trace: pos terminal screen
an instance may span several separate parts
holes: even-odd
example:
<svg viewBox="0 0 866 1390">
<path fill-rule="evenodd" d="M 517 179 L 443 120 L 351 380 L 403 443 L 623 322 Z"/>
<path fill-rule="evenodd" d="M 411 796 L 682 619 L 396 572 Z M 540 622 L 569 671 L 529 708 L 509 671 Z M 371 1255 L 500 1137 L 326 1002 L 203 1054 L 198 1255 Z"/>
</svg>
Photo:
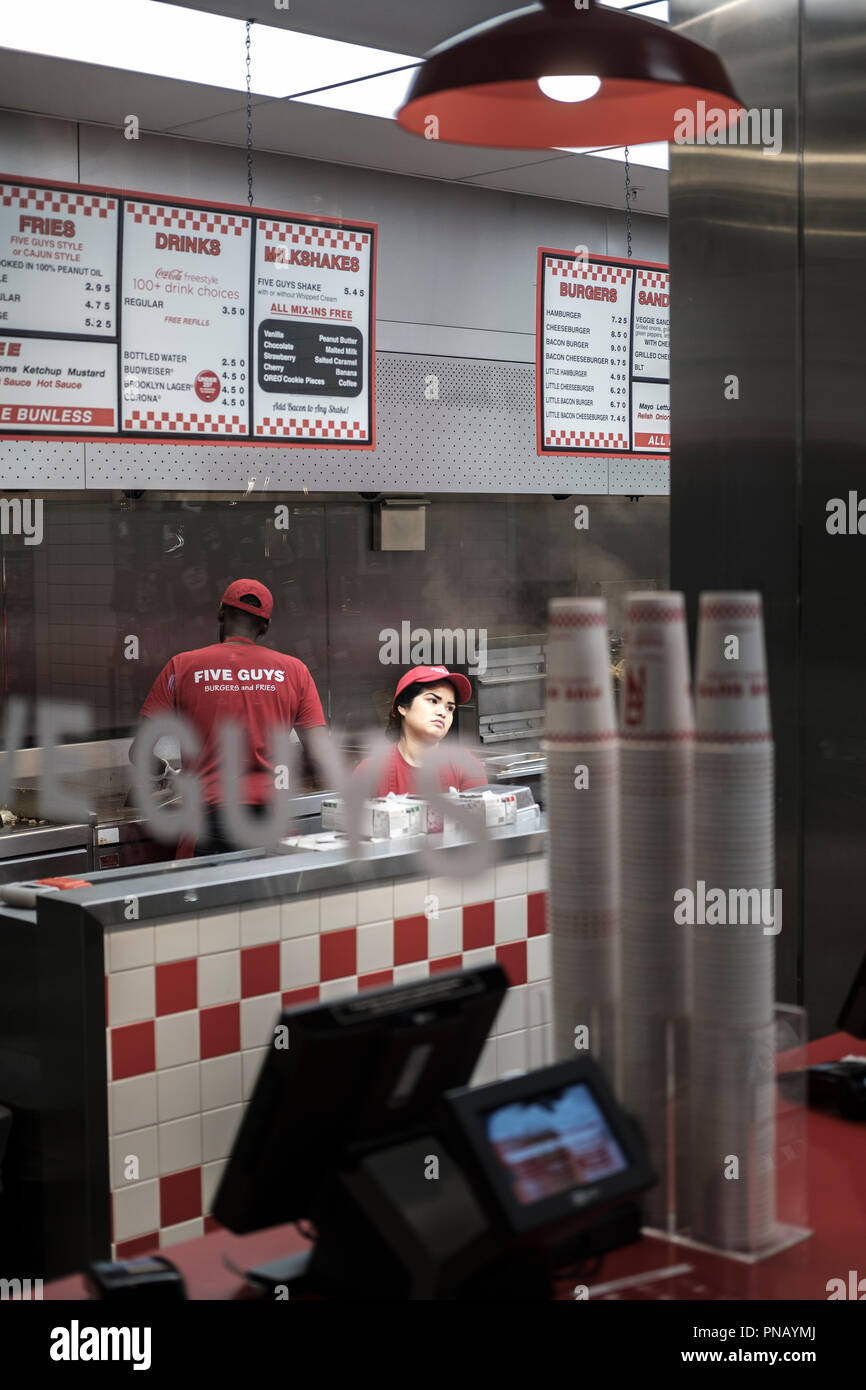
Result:
<svg viewBox="0 0 866 1390">
<path fill-rule="evenodd" d="M 580 1083 L 566 1086 L 558 1091 L 501 1106 L 486 1113 L 483 1122 L 488 1141 L 500 1167 L 504 1170 L 515 1199 L 525 1206 L 576 1187 L 609 1177 L 626 1169 L 628 1162 L 588 1085 Z"/>
</svg>

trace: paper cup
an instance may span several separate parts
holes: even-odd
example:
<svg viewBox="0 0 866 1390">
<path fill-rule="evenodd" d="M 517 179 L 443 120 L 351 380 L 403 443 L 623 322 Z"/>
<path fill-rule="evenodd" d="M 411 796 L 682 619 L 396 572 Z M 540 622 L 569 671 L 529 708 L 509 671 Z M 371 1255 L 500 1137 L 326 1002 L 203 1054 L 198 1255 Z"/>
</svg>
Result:
<svg viewBox="0 0 866 1390">
<path fill-rule="evenodd" d="M 553 599 L 549 605 L 546 695 L 545 738 L 552 742 L 573 739 L 584 739 L 591 742 L 612 740 L 617 734 L 614 696 L 609 667 L 609 644 L 606 605 L 602 599 Z"/>
<path fill-rule="evenodd" d="M 626 596 L 624 645 L 623 650 L 625 673 L 621 704 L 621 735 L 624 740 L 663 742 L 692 739 L 695 726 L 692 699 L 684 596 L 679 593 L 633 593 Z"/>
<path fill-rule="evenodd" d="M 699 742 L 726 743 L 762 743 L 772 738 L 761 594 L 748 592 L 707 592 L 700 595 L 699 610 L 695 692 L 696 731 Z"/>
</svg>

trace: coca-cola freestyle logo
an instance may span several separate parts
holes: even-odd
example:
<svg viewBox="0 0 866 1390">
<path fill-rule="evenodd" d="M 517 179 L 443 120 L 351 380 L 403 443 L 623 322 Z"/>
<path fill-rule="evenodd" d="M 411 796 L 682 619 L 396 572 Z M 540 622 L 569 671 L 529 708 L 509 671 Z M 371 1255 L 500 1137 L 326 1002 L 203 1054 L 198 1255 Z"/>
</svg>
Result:
<svg viewBox="0 0 866 1390">
<path fill-rule="evenodd" d="M 183 271 L 179 268 L 161 268 L 156 269 L 155 278 L 179 281 L 182 277 Z"/>
</svg>

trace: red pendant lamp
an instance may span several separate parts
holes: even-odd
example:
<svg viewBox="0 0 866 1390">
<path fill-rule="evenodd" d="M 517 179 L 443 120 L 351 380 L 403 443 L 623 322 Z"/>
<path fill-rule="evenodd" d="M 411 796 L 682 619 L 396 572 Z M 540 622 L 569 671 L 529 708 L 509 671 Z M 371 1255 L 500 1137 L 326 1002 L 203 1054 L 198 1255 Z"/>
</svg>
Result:
<svg viewBox="0 0 866 1390">
<path fill-rule="evenodd" d="M 698 132 L 708 108 L 730 112 L 726 124 L 743 108 L 722 63 L 712 51 L 655 21 L 611 9 L 593 0 L 538 0 L 533 4 L 471 28 L 432 50 L 419 70 L 397 119 L 406 131 L 451 143 L 508 148 L 603 147 L 672 140 L 685 111 L 695 114 Z"/>
</svg>

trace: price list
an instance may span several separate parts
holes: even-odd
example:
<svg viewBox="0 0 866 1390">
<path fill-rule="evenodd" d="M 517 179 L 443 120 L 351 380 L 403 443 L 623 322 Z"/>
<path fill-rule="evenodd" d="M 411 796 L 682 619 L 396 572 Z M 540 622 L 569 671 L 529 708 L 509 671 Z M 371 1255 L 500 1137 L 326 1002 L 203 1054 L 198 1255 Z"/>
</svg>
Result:
<svg viewBox="0 0 866 1390">
<path fill-rule="evenodd" d="M 586 257 L 542 249 L 539 253 L 537 345 L 538 452 L 606 455 L 663 454 L 669 453 L 668 272 L 641 262 Z"/>
</svg>

